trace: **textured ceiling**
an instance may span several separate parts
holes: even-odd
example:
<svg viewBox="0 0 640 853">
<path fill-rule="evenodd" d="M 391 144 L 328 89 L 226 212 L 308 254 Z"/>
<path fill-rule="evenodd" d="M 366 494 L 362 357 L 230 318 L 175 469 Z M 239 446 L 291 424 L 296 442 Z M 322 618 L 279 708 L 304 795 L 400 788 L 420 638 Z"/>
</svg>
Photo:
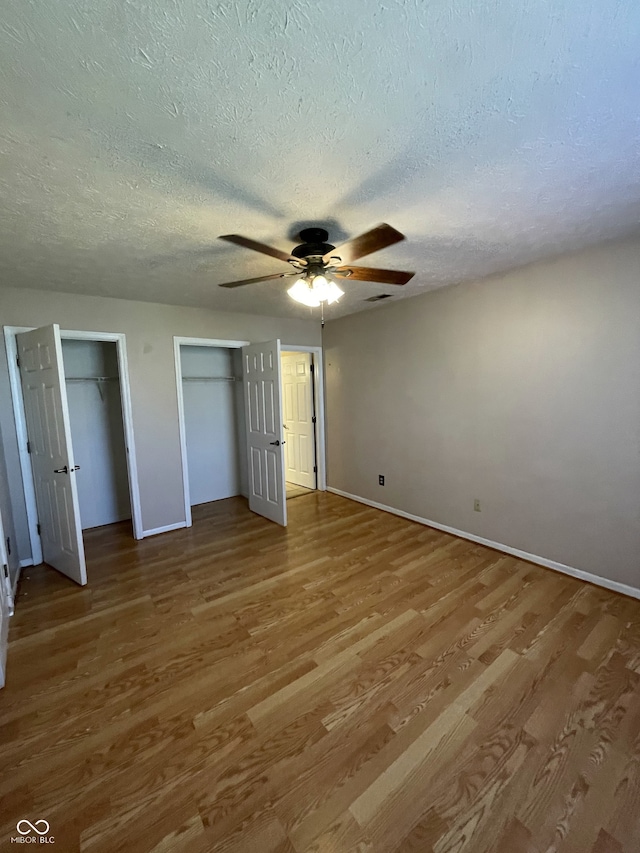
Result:
<svg viewBox="0 0 640 853">
<path fill-rule="evenodd" d="M 7 0 L 0 21 L 0 283 L 285 316 L 310 316 L 285 295 L 286 283 L 277 281 L 229 291 L 215 286 L 220 282 L 289 269 L 278 261 L 214 239 L 232 231 L 290 250 L 302 224 L 326 224 L 335 243 L 385 221 L 407 234 L 407 242 L 366 258 L 366 265 L 416 270 L 416 277 L 405 288 L 350 282 L 342 302 L 327 311 L 330 317 L 374 307 L 363 299 L 387 291 L 397 298 L 498 271 L 637 230 L 640 225 L 640 7 L 637 0 L 348 0 L 55 0 Z"/>
</svg>

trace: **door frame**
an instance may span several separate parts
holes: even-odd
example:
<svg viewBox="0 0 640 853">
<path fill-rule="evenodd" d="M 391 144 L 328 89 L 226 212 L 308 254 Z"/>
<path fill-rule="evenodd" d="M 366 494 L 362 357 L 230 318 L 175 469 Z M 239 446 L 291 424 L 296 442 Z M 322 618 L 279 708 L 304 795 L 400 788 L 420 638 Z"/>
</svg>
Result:
<svg viewBox="0 0 640 853">
<path fill-rule="evenodd" d="M 16 335 L 37 328 L 33 326 L 28 327 L 4 326 L 4 333 L 14 418 L 18 443 L 19 457 L 33 564 L 37 565 L 42 562 L 42 548 L 37 529 L 38 517 L 30 455 L 27 451 L 27 431 L 19 369 L 17 363 L 17 348 Z M 85 340 L 115 343 L 117 352 L 119 379 L 125 439 L 129 488 L 132 516 L 133 535 L 136 540 L 144 538 L 138 479 L 130 384 L 125 333 L 117 333 L 69 330 L 60 330 L 60 339 Z"/>
<path fill-rule="evenodd" d="M 250 341 L 215 339 L 174 336 L 174 356 L 180 441 L 185 516 L 187 528 L 192 526 L 186 435 L 182 381 L 182 367 L 180 347 L 184 345 L 189 346 L 216 347 L 231 349 L 237 349 L 250 345 Z M 290 344 L 281 342 L 281 350 L 292 352 L 307 352 L 312 354 L 314 367 L 314 403 L 317 421 L 315 430 L 317 475 L 317 490 L 326 491 L 325 419 L 324 400 L 324 381 L 322 347 Z"/>
<path fill-rule="evenodd" d="M 308 346 L 287 344 L 283 341 L 281 345 L 281 352 L 302 352 L 311 354 L 314 371 L 313 389 L 314 393 L 314 406 L 316 419 L 315 442 L 315 453 L 317 469 L 316 490 L 321 491 L 327 491 L 325 439 L 324 377 L 323 364 L 323 348 L 319 346 Z"/>
</svg>

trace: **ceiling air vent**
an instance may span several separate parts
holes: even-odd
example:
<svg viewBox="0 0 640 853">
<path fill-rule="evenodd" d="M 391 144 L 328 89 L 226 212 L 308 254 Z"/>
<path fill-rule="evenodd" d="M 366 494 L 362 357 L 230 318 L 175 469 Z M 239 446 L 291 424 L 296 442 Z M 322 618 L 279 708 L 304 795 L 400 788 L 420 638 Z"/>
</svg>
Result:
<svg viewBox="0 0 640 853">
<path fill-rule="evenodd" d="M 391 298 L 392 294 L 378 294 L 380 295 L 373 296 L 366 299 L 363 301 L 371 302 L 375 302 L 389 298 Z"/>
</svg>

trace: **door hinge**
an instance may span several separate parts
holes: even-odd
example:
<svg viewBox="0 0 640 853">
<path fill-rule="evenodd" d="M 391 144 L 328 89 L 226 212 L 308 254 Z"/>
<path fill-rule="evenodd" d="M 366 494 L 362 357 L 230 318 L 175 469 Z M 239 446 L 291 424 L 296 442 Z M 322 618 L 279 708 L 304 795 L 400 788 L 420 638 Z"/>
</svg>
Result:
<svg viewBox="0 0 640 853">
<path fill-rule="evenodd" d="M 317 473 L 317 465 L 314 465 L 313 471 L 315 472 L 313 473 Z"/>
<path fill-rule="evenodd" d="M 40 536 L 41 534 L 41 526 L 39 522 L 38 522 L 36 526 L 38 535 Z"/>
<path fill-rule="evenodd" d="M 310 365 L 310 372 L 313 373 L 314 373 L 314 365 L 312 362 Z"/>
<path fill-rule="evenodd" d="M 30 454 L 32 453 L 30 441 L 28 439 L 27 441 L 27 453 Z"/>
<path fill-rule="evenodd" d="M 317 421 L 317 418 L 318 417 L 314 416 L 312 418 L 312 422 L 314 425 Z"/>
<path fill-rule="evenodd" d="M 18 367 L 22 366 L 21 365 L 21 364 L 19 356 L 16 356 L 16 362 Z"/>
<path fill-rule="evenodd" d="M 11 555 L 11 541 L 10 537 L 7 537 L 6 542 L 7 551 L 7 555 Z"/>
</svg>

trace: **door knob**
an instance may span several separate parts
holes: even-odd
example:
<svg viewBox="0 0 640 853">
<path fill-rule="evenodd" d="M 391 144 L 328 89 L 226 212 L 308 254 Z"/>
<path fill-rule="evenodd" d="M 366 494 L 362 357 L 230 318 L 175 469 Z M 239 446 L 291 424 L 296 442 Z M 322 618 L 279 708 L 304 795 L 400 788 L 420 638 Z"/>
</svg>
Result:
<svg viewBox="0 0 640 853">
<path fill-rule="evenodd" d="M 277 441 L 270 442 L 270 445 L 277 446 L 284 445 L 287 443 L 284 441 L 280 442 L 279 440 L 275 440 Z"/>
<path fill-rule="evenodd" d="M 62 468 L 58 469 L 54 469 L 54 473 L 62 473 L 66 474 L 69 472 L 68 469 L 67 465 L 66 465 Z"/>
</svg>

